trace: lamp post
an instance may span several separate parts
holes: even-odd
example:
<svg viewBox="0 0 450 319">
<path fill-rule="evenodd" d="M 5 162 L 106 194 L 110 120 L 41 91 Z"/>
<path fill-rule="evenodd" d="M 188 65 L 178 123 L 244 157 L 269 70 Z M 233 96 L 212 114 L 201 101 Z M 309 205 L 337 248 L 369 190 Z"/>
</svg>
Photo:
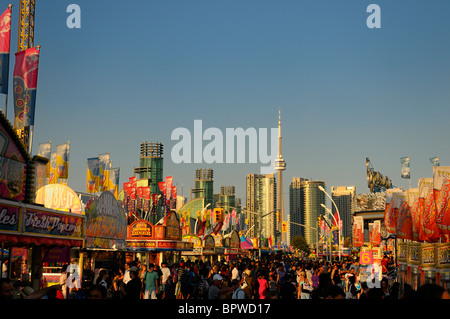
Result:
<svg viewBox="0 0 450 319">
<path fill-rule="evenodd" d="M 336 204 L 332 198 L 325 190 L 322 186 L 319 185 L 318 188 L 329 197 L 331 201 L 334 205 L 337 213 L 338 215 L 338 224 L 337 222 L 338 228 L 338 246 L 339 256 L 339 260 L 341 260 L 341 251 L 340 247 L 341 243 L 341 232 L 340 228 L 341 224 L 341 219 L 340 215 L 339 210 Z M 334 215 L 333 218 L 335 221 Z"/>
<path fill-rule="evenodd" d="M 324 215 L 324 219 L 327 225 L 329 226 L 330 230 L 330 235 L 329 239 L 330 243 L 330 250 L 329 248 L 330 254 L 330 261 L 332 261 L 332 248 L 331 231 L 332 225 L 331 220 L 329 224 L 327 220 Z M 333 215 L 330 209 L 329 209 L 322 203 L 321 202 L 321 207 L 323 207 L 331 216 L 335 224 L 339 223 Z"/>
</svg>

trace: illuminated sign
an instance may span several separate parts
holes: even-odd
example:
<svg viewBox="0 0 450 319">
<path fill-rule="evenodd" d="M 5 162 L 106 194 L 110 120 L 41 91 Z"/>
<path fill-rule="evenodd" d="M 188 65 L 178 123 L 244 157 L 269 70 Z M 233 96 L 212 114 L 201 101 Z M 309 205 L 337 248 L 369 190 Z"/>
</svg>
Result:
<svg viewBox="0 0 450 319">
<path fill-rule="evenodd" d="M 45 186 L 40 188 L 36 193 L 36 203 L 44 205 L 44 207 L 67 212 L 78 214 L 82 214 L 81 206 L 81 202 L 77 194 L 69 187 L 65 185 L 61 184 L 49 184 Z"/>
</svg>

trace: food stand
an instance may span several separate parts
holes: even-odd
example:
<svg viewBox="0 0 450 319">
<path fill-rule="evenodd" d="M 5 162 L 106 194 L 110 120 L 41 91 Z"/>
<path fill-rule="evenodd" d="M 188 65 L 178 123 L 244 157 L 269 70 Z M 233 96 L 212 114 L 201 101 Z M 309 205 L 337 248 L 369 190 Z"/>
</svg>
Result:
<svg viewBox="0 0 450 319">
<path fill-rule="evenodd" d="M 172 210 L 164 217 L 163 223 L 154 225 L 147 220 L 139 219 L 135 221 L 127 227 L 127 238 L 126 245 L 128 253 L 137 254 L 145 254 L 148 261 L 152 263 L 161 264 L 162 261 L 167 261 L 169 264 L 177 262 L 181 259 L 181 251 L 193 251 L 193 243 L 182 241 L 180 225 L 176 212 Z"/>
<path fill-rule="evenodd" d="M 195 260 L 199 259 L 203 260 L 204 255 L 203 252 L 202 239 L 201 241 L 200 237 L 194 234 L 186 234 L 182 236 L 182 241 L 184 242 L 188 242 L 193 244 L 193 250 L 191 251 L 184 251 L 180 254 L 184 257 L 186 257 L 191 260 Z"/>
<path fill-rule="evenodd" d="M 3 247 L 10 247 L 10 255 L 8 277 L 16 281 L 21 285 L 31 284 L 34 290 L 41 288 L 46 281 L 50 284 L 59 282 L 58 269 L 51 271 L 53 266 L 42 263 L 57 262 L 68 262 L 68 250 L 61 261 L 59 253 L 54 253 L 55 249 L 59 252 L 65 251 L 60 247 L 81 248 L 84 240 L 84 216 L 52 210 L 44 207 L 0 199 L 0 211 L 4 222 L 0 224 L 0 241 Z M 53 254 L 53 259 L 49 259 L 49 254 Z"/>
<path fill-rule="evenodd" d="M 35 202 L 47 208 L 62 212 L 71 213 L 78 215 L 84 215 L 82 208 L 81 202 L 76 193 L 69 187 L 63 184 L 49 184 L 39 188 L 36 193 Z M 75 249 L 72 249 L 68 247 L 58 247 L 60 248 L 43 249 L 42 253 L 43 263 L 43 281 L 48 285 L 58 284 L 61 273 L 62 267 L 65 264 L 70 264 L 72 259 L 79 261 L 80 253 L 79 247 Z"/>
<path fill-rule="evenodd" d="M 226 237 L 223 241 L 223 245 L 225 249 L 224 253 L 227 260 L 228 261 L 236 259 L 239 253 L 240 253 L 240 249 L 241 245 L 240 244 L 240 240 L 238 232 L 234 229 L 230 234 L 230 235 Z"/>
<path fill-rule="evenodd" d="M 219 233 L 216 234 L 212 233 L 210 235 L 214 240 L 214 244 L 215 244 L 214 248 L 214 252 L 212 256 L 211 257 L 211 262 L 213 263 L 217 261 L 221 261 L 221 260 L 225 255 L 225 249 L 223 245 L 223 236 Z"/>
</svg>

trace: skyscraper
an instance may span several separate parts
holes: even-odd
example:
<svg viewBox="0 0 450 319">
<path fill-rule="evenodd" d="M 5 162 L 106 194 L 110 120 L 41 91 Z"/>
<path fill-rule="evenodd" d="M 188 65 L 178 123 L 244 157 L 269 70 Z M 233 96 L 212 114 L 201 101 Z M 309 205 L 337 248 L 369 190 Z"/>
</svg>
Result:
<svg viewBox="0 0 450 319">
<path fill-rule="evenodd" d="M 205 198 L 204 205 L 210 204 L 210 209 L 213 208 L 214 201 L 213 196 L 213 169 L 196 169 L 195 183 L 195 187 L 191 191 L 191 195 L 194 199 L 199 198 Z"/>
<path fill-rule="evenodd" d="M 331 189 L 331 195 L 333 200 L 338 208 L 340 217 L 342 221 L 342 235 L 343 239 L 352 235 L 352 218 L 355 208 L 355 200 L 356 186 L 333 186 Z M 334 216 L 336 209 L 332 204 L 332 212 Z"/>
<path fill-rule="evenodd" d="M 163 181 L 163 144 L 158 142 L 154 143 L 142 142 L 140 148 L 140 167 L 134 168 L 134 174 L 139 174 L 138 180 L 147 180 L 147 183 L 140 184 L 142 186 L 151 186 L 151 193 L 159 193 L 159 189 L 158 182 Z"/>
<path fill-rule="evenodd" d="M 302 210 L 303 223 L 305 225 L 304 230 L 305 238 L 308 244 L 311 245 L 315 244 L 317 239 L 317 231 L 315 230 L 318 226 L 318 216 L 324 216 L 325 211 L 321 204 L 325 204 L 325 194 L 317 187 L 321 186 L 325 189 L 325 182 L 321 181 L 310 180 L 306 180 L 301 182 L 300 186 L 301 198 L 303 206 L 301 210 Z"/>
<path fill-rule="evenodd" d="M 288 243 L 296 236 L 300 236 L 304 237 L 305 235 L 304 227 L 297 224 L 304 224 L 303 207 L 304 196 L 301 190 L 301 183 L 308 180 L 304 178 L 294 177 L 290 185 L 289 190 L 289 221 L 292 222 L 288 228 L 289 233 L 288 238 Z"/>
<path fill-rule="evenodd" d="M 275 174 L 248 174 L 246 181 L 246 210 L 254 213 L 250 213 L 246 212 L 246 217 L 248 221 L 248 229 L 250 230 L 247 236 L 252 237 L 259 237 L 260 232 L 261 230 L 261 236 L 267 238 L 271 236 L 275 236 L 276 226 L 276 217 L 274 213 L 268 215 L 262 218 L 262 216 L 276 210 L 276 183 Z M 261 219 L 261 225 L 260 222 L 260 217 Z"/>
</svg>

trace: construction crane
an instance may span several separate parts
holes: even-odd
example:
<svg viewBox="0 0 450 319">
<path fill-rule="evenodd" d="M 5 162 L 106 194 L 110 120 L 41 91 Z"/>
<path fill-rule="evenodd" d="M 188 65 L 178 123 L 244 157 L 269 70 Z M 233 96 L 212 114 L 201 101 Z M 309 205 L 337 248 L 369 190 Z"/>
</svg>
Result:
<svg viewBox="0 0 450 319">
<path fill-rule="evenodd" d="M 34 36 L 35 14 L 35 0 L 20 0 L 19 17 L 18 45 L 17 53 L 33 47 L 34 45 Z M 17 129 L 16 131 L 19 137 L 27 148 L 31 154 L 32 142 L 32 129 L 30 129 L 30 125 L 21 129 Z"/>
</svg>

